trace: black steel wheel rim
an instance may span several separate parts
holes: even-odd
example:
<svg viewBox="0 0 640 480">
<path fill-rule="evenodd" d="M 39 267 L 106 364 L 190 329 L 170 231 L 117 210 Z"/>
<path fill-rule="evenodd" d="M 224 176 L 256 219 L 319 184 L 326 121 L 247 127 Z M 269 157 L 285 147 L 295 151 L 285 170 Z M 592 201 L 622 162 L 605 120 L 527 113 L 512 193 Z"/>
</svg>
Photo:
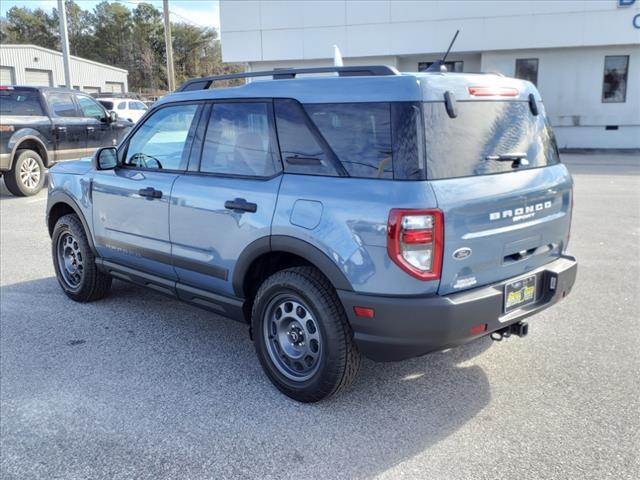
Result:
<svg viewBox="0 0 640 480">
<path fill-rule="evenodd" d="M 84 256 L 81 250 L 80 245 L 76 238 L 69 231 L 65 231 L 58 237 L 57 246 L 57 260 L 60 273 L 63 281 L 71 289 L 78 289 L 82 281 L 84 270 Z"/>
<path fill-rule="evenodd" d="M 309 379 L 318 371 L 322 352 L 322 338 L 317 320 L 309 308 L 301 299 L 291 295 L 279 295 L 270 301 L 265 311 L 263 321 L 264 339 L 268 353 L 274 365 L 280 373 L 290 380 L 301 382 Z"/>
</svg>

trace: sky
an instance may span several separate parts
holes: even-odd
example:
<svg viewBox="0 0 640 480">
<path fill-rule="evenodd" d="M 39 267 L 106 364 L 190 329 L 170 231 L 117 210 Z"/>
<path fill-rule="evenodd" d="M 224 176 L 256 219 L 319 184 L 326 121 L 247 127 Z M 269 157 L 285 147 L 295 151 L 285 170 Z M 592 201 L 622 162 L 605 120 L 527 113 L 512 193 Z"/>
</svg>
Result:
<svg viewBox="0 0 640 480">
<path fill-rule="evenodd" d="M 172 21 L 177 22 L 183 21 L 205 27 L 214 27 L 219 30 L 219 7 L 218 0 L 169 0 L 169 7 Z M 32 8 L 30 9 L 41 8 L 47 11 L 57 8 L 58 0 L 0 0 L 0 16 L 4 17 L 9 9 L 14 6 Z M 103 0 L 75 0 L 77 4 L 86 10 L 91 10 Z M 141 3 L 144 0 L 109 0 L 112 4 L 116 1 L 134 9 L 137 3 Z M 162 12 L 162 0 L 145 0 L 146 3 L 151 3 Z"/>
</svg>

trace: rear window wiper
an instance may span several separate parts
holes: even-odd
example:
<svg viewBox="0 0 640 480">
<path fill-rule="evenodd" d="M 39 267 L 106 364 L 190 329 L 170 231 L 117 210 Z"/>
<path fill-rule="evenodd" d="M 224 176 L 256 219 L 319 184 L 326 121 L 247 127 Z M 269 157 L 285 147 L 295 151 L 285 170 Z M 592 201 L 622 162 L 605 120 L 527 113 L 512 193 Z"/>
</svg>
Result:
<svg viewBox="0 0 640 480">
<path fill-rule="evenodd" d="M 284 157 L 288 164 L 297 165 L 320 166 L 322 165 L 322 160 L 316 157 L 304 156 L 297 155 L 288 156 Z"/>
<path fill-rule="evenodd" d="M 528 161 L 526 153 L 504 153 L 506 154 L 490 155 L 485 157 L 486 160 L 503 161 L 508 161 L 513 162 L 513 167 L 520 165 L 525 165 L 523 166 L 529 165 L 529 161 Z"/>
</svg>

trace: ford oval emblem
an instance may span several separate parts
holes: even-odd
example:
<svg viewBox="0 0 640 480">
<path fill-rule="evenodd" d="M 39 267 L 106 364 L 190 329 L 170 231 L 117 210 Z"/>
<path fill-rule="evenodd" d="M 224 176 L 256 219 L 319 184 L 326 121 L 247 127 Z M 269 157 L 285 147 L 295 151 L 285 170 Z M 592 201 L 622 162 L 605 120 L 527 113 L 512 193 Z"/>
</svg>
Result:
<svg viewBox="0 0 640 480">
<path fill-rule="evenodd" d="M 462 260 L 469 257 L 472 253 L 471 249 L 467 247 L 463 247 L 453 252 L 453 257 L 457 260 Z"/>
</svg>

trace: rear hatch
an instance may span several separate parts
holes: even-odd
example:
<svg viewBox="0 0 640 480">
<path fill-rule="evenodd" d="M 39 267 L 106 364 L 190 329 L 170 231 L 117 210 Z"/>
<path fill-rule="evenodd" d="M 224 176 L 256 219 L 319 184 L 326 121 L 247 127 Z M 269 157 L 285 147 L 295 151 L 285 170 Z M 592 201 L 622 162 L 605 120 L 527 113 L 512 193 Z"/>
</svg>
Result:
<svg viewBox="0 0 640 480">
<path fill-rule="evenodd" d="M 445 219 L 443 262 L 439 294 L 446 294 L 496 282 L 522 275 L 559 257 L 567 246 L 570 224 L 572 180 L 565 166 L 560 163 L 554 136 L 540 101 L 519 93 L 510 99 L 498 94 L 460 100 L 449 105 L 449 113 L 442 102 L 424 102 L 424 114 L 427 148 L 427 175 Z M 524 91 L 533 90 L 529 83 L 520 82 Z"/>
</svg>

